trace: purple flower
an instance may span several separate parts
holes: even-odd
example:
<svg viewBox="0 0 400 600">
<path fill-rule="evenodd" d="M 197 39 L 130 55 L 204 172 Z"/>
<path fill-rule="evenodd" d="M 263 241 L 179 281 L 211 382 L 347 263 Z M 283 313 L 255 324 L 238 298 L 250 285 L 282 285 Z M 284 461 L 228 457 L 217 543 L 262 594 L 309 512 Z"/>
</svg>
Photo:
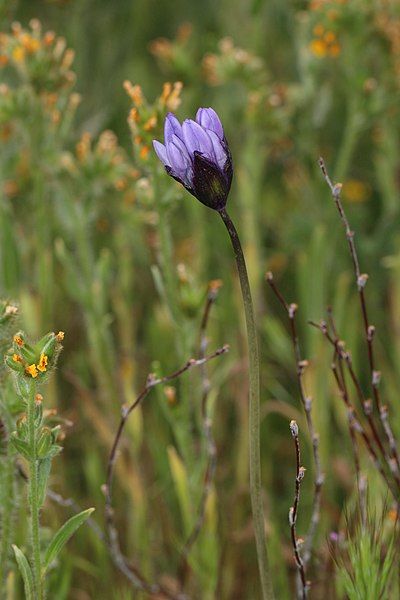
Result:
<svg viewBox="0 0 400 600">
<path fill-rule="evenodd" d="M 233 172 L 231 156 L 220 119 L 212 108 L 198 108 L 195 121 L 188 119 L 181 124 L 173 113 L 168 113 L 165 120 L 164 137 L 165 145 L 156 140 L 153 141 L 154 149 L 169 175 L 178 181 L 194 196 L 205 205 L 218 211 L 225 207 L 232 180 Z"/>
</svg>

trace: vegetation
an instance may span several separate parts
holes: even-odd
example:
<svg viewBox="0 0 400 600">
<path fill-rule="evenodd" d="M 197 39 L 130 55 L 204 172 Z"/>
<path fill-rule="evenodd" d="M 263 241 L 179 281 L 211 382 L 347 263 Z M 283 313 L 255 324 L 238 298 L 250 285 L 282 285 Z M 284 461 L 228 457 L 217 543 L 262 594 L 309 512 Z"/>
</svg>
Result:
<svg viewBox="0 0 400 600">
<path fill-rule="evenodd" d="M 221 118 L 233 158 L 234 175 L 227 209 L 240 234 L 253 297 L 261 361 L 261 474 L 267 547 L 275 598 L 399 598 L 397 522 L 400 484 L 399 441 L 400 331 L 399 135 L 400 131 L 400 7 L 389 0 L 254 0 L 186 2 L 107 0 L 0 1 L 0 349 L 6 359 L 0 368 L 0 597 L 76 599 L 177 598 L 262 598 L 250 498 L 248 372 L 246 328 L 234 258 L 222 220 L 167 176 L 152 147 L 152 139 L 161 139 L 165 115 L 172 110 L 180 119 L 193 118 L 198 108 L 212 106 Z"/>
</svg>

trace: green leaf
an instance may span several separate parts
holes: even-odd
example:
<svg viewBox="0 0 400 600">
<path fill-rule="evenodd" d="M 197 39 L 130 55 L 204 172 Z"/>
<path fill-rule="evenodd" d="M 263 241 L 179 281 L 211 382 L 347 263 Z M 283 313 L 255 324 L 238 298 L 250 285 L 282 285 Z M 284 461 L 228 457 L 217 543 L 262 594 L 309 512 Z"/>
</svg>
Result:
<svg viewBox="0 0 400 600">
<path fill-rule="evenodd" d="M 54 536 L 46 550 L 44 559 L 43 570 L 43 574 L 45 574 L 50 565 L 57 557 L 64 546 L 75 532 L 89 517 L 95 509 L 94 508 L 90 508 L 70 518 L 58 531 Z"/>
<path fill-rule="evenodd" d="M 27 442 L 24 441 L 17 437 L 17 433 L 15 432 L 11 435 L 10 440 L 11 443 L 17 451 L 18 452 L 26 459 L 30 459 L 31 455 L 30 448 Z"/>
<path fill-rule="evenodd" d="M 38 470 L 38 500 L 39 506 L 42 506 L 45 498 L 48 478 L 50 473 L 51 465 L 51 458 L 46 458 L 41 460 L 40 459 Z"/>
<path fill-rule="evenodd" d="M 33 575 L 29 564 L 24 554 L 16 545 L 12 545 L 12 546 L 18 566 L 24 582 L 26 600 L 34 600 L 34 588 Z"/>
</svg>

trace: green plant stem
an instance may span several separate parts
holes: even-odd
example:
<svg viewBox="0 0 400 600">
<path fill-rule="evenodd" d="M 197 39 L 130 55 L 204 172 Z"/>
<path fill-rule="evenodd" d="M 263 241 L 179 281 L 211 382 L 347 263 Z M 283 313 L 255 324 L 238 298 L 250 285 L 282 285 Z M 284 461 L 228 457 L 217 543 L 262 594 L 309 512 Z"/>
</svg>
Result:
<svg viewBox="0 0 400 600">
<path fill-rule="evenodd" d="M 33 574 L 36 596 L 36 600 L 43 600 L 44 596 L 42 583 L 41 568 L 39 510 L 40 512 L 38 493 L 38 468 L 39 464 L 37 456 L 37 439 L 35 423 L 35 396 L 36 388 L 33 384 L 28 398 L 27 409 L 28 433 L 30 450 L 29 473 L 29 491 L 28 489 L 31 521 L 31 531 L 33 566 Z"/>
<path fill-rule="evenodd" d="M 2 507 L 1 532 L 0 565 L 0 586 L 3 591 L 5 588 L 5 580 L 7 573 L 7 568 L 11 544 L 11 523 L 14 504 L 14 458 L 7 448 L 7 454 L 4 458 L 4 477 L 3 481 L 4 489 L 4 503 Z M 4 591 L 0 592 L 0 596 L 2 599 Z"/>
<path fill-rule="evenodd" d="M 263 598 L 270 600 L 274 597 L 268 562 L 265 534 L 261 479 L 260 440 L 260 365 L 257 334 L 253 305 L 245 260 L 238 234 L 234 225 L 226 210 L 222 208 L 220 215 L 228 231 L 234 251 L 241 288 L 243 300 L 247 332 L 249 355 L 249 455 L 250 489 L 253 517 L 253 521 Z"/>
</svg>

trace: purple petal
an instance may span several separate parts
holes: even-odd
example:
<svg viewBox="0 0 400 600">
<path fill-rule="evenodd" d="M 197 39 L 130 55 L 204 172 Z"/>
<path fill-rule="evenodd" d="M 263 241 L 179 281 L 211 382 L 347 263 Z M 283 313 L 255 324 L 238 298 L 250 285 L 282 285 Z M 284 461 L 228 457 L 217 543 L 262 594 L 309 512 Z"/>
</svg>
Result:
<svg viewBox="0 0 400 600">
<path fill-rule="evenodd" d="M 210 158 L 213 158 L 213 150 L 211 140 L 199 124 L 191 120 L 185 120 L 182 126 L 183 140 L 190 155 L 193 155 L 195 151 L 199 152 Z"/>
<path fill-rule="evenodd" d="M 176 117 L 173 113 L 168 113 L 165 120 L 164 133 L 164 138 L 165 144 L 171 141 L 173 134 L 183 140 L 182 129 L 181 125 Z"/>
<path fill-rule="evenodd" d="M 188 165 L 187 161 L 178 148 L 174 143 L 171 142 L 167 144 L 167 154 L 170 166 L 174 173 L 181 178 L 185 173 Z"/>
<path fill-rule="evenodd" d="M 184 143 L 179 137 L 174 134 L 172 137 L 171 141 L 180 151 L 182 155 L 186 161 L 188 165 L 188 167 L 191 163 L 191 158 L 186 147 Z"/>
<path fill-rule="evenodd" d="M 156 140 L 153 140 L 153 146 L 156 153 L 161 162 L 165 165 L 163 166 L 169 166 L 169 162 L 168 160 L 166 147 L 163 144 Z"/>
<path fill-rule="evenodd" d="M 214 132 L 221 140 L 224 138 L 224 133 L 222 124 L 216 112 L 211 108 L 199 108 L 196 115 L 196 121 L 203 127 Z"/>
<path fill-rule="evenodd" d="M 222 145 L 220 139 L 216 133 L 211 130 L 207 130 L 207 134 L 211 140 L 215 157 L 216 162 L 221 169 L 223 169 L 225 165 L 227 159 L 227 155 L 226 151 Z"/>
</svg>

